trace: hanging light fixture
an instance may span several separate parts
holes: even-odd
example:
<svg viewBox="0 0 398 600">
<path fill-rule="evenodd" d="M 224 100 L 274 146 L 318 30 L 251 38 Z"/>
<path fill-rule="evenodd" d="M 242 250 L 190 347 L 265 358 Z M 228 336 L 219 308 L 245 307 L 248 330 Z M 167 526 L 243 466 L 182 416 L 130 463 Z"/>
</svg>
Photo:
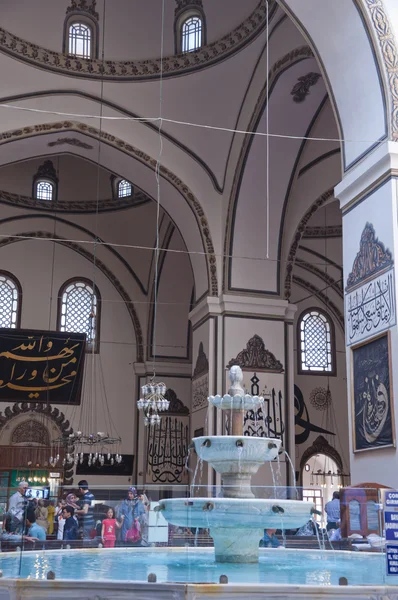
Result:
<svg viewBox="0 0 398 600">
<path fill-rule="evenodd" d="M 148 385 L 147 383 L 141 387 L 142 397 L 138 400 L 137 405 L 138 411 L 143 411 L 144 417 L 144 422 L 145 426 L 154 426 L 160 424 L 161 418 L 158 412 L 163 412 L 168 410 L 170 402 L 165 397 L 167 386 L 163 383 L 155 383 L 153 378 Z"/>
</svg>

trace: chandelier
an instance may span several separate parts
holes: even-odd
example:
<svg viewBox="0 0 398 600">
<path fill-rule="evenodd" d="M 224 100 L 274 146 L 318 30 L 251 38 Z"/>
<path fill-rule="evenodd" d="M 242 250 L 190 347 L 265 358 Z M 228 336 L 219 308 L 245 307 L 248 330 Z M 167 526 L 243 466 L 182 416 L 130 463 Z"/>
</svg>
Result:
<svg viewBox="0 0 398 600">
<path fill-rule="evenodd" d="M 156 383 L 152 380 L 149 384 L 143 385 L 141 388 L 142 397 L 138 400 L 137 405 L 138 411 L 143 411 L 144 417 L 144 422 L 145 426 L 155 426 L 160 424 L 161 418 L 158 412 L 163 412 L 168 410 L 170 402 L 165 397 L 166 391 L 167 389 L 165 383 Z"/>
<path fill-rule="evenodd" d="M 57 449 L 49 459 L 50 466 L 55 467 L 59 464 L 63 466 L 74 464 L 76 466 L 83 463 L 84 457 L 83 447 L 89 450 L 87 463 L 89 467 L 94 466 L 103 467 L 106 461 L 111 466 L 122 463 L 122 455 L 118 452 L 110 452 L 108 447 L 106 452 L 104 446 L 109 446 L 121 443 L 121 437 L 113 437 L 107 433 L 101 432 L 86 434 L 78 430 L 66 437 L 61 437 L 53 441 L 53 447 Z M 64 457 L 61 462 L 59 451 L 60 447 L 64 448 Z"/>
</svg>

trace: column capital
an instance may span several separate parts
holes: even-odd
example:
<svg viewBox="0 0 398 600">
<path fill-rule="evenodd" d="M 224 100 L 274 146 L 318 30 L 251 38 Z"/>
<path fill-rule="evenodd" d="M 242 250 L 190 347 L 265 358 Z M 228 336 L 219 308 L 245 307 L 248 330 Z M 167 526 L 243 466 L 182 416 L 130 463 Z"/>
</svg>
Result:
<svg viewBox="0 0 398 600">
<path fill-rule="evenodd" d="M 209 315 L 216 316 L 221 316 L 227 314 L 238 314 L 254 316 L 276 318 L 274 317 L 283 318 L 287 321 L 293 320 L 297 307 L 286 300 L 276 298 L 228 294 L 224 294 L 219 297 L 206 297 L 190 312 L 189 317 L 193 326 Z"/>
<path fill-rule="evenodd" d="M 393 142 L 385 141 L 376 148 L 372 153 L 368 155 L 359 163 L 345 174 L 342 180 L 335 188 L 335 197 L 340 200 L 340 206 L 343 212 L 354 205 L 365 196 L 386 180 L 393 176 L 398 177 L 398 142 Z"/>
</svg>

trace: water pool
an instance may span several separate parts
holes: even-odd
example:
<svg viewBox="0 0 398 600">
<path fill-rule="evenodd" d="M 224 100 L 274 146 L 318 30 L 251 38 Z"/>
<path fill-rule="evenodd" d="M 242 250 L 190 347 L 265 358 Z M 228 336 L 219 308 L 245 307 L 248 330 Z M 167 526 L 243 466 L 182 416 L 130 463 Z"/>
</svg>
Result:
<svg viewBox="0 0 398 600">
<path fill-rule="evenodd" d="M 324 586 L 339 585 L 339 577 L 346 577 L 349 585 L 374 585 L 395 584 L 394 578 L 386 576 L 385 555 L 379 554 L 333 551 L 266 549 L 260 550 L 260 560 L 258 564 L 221 564 L 214 561 L 214 548 L 203 549 L 191 548 L 137 548 L 133 549 L 111 549 L 43 551 L 19 553 L 5 553 L 0 556 L 0 568 L 3 572 L 3 578 L 44 579 L 49 570 L 54 571 L 57 579 L 65 579 L 85 581 L 111 580 L 116 581 L 146 581 L 149 573 L 155 573 L 159 582 L 192 583 L 217 583 L 221 574 L 227 575 L 230 584 L 287 584 Z"/>
</svg>

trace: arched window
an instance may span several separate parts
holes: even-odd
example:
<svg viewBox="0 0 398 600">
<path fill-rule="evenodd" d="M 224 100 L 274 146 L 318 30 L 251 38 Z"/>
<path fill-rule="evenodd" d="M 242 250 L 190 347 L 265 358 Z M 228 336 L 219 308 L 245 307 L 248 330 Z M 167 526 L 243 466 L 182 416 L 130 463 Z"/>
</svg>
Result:
<svg viewBox="0 0 398 600">
<path fill-rule="evenodd" d="M 194 51 L 198 49 L 202 46 L 202 19 L 198 16 L 195 15 L 190 17 L 184 21 L 181 26 L 181 49 L 182 53 L 190 52 Z"/>
<path fill-rule="evenodd" d="M 118 182 L 117 192 L 117 196 L 120 198 L 127 197 L 132 195 L 132 184 L 126 180 L 122 180 Z"/>
<path fill-rule="evenodd" d="M 33 178 L 33 189 L 32 196 L 38 200 L 47 201 L 53 201 L 57 200 L 58 179 L 56 170 L 51 160 L 45 160 L 44 163 L 39 166 L 37 171 Z"/>
<path fill-rule="evenodd" d="M 206 45 L 206 19 L 201 0 L 197 0 L 190 2 L 187 0 L 182 3 L 178 2 L 179 5 L 175 12 L 174 30 L 175 36 L 175 50 L 176 54 L 186 53 L 195 51 Z"/>
<path fill-rule="evenodd" d="M 69 24 L 68 37 L 68 54 L 86 59 L 92 58 L 92 52 L 93 32 L 91 27 L 87 24 L 83 22 L 73 22 Z"/>
<path fill-rule="evenodd" d="M 334 334 L 333 323 L 327 314 L 317 308 L 313 308 L 303 312 L 298 321 L 298 344 L 297 348 L 298 358 L 298 369 L 299 373 L 304 374 L 312 373 L 317 374 L 325 373 L 330 375 L 335 373 L 335 361 Z"/>
<path fill-rule="evenodd" d="M 49 201 L 53 200 L 54 194 L 54 184 L 48 181 L 43 180 L 39 180 L 35 182 L 36 188 L 35 197 L 40 200 L 45 200 Z"/>
<path fill-rule="evenodd" d="M 20 325 L 20 309 L 22 293 L 21 287 L 18 281 L 10 274 L 0 270 L 0 328 L 18 328 Z"/>
<path fill-rule="evenodd" d="M 63 285 L 59 294 L 58 330 L 68 332 L 85 333 L 87 337 L 87 349 L 99 352 L 99 334 L 100 312 L 100 297 L 98 289 L 88 280 L 82 278 L 70 280 Z"/>
</svg>

